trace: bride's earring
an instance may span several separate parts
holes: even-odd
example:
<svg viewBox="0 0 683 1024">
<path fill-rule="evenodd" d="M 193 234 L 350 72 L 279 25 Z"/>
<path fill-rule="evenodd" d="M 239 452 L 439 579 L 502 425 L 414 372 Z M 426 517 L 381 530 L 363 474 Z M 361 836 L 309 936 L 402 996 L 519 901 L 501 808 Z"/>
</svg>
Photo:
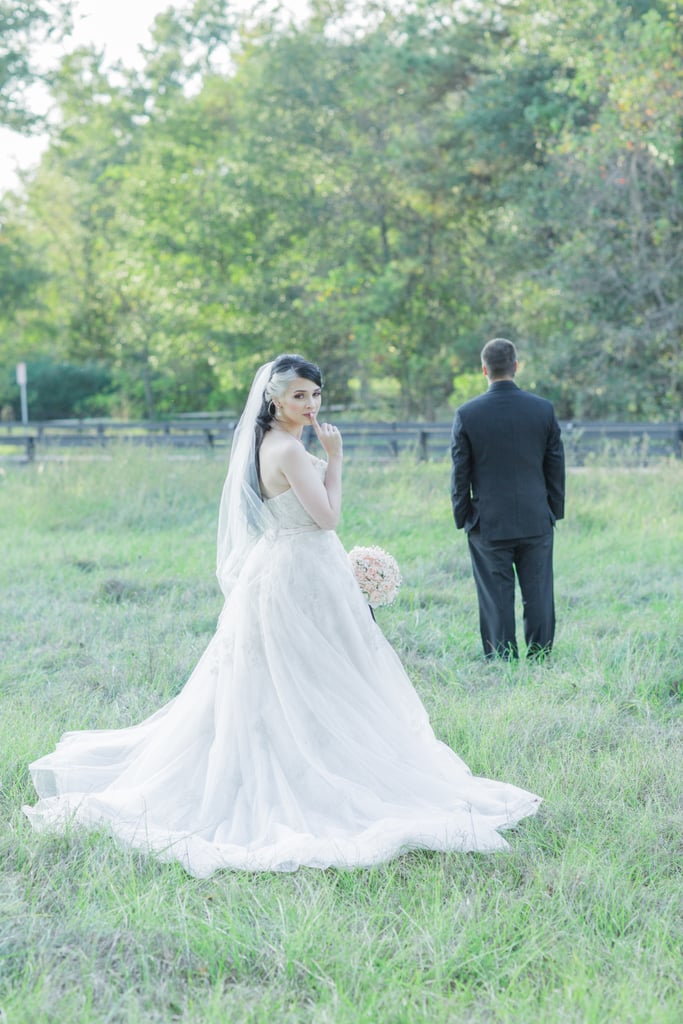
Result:
<svg viewBox="0 0 683 1024">
<path fill-rule="evenodd" d="M 277 418 L 277 408 L 273 400 L 271 400 L 268 406 L 269 413 L 272 418 Z"/>
</svg>

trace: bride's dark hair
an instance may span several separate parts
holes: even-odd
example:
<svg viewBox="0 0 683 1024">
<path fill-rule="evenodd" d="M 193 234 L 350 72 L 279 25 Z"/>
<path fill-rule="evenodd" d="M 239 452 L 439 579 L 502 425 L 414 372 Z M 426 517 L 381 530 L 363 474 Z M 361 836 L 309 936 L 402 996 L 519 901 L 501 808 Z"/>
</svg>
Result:
<svg viewBox="0 0 683 1024">
<path fill-rule="evenodd" d="M 277 357 L 273 362 L 269 379 L 264 390 L 262 404 L 256 419 L 255 433 L 257 470 L 259 466 L 259 456 L 260 448 L 264 435 L 271 429 L 275 414 L 274 398 L 282 394 L 291 380 L 300 377 L 311 381 L 321 388 L 323 384 L 321 369 L 315 364 L 296 354 L 284 354 Z"/>
</svg>

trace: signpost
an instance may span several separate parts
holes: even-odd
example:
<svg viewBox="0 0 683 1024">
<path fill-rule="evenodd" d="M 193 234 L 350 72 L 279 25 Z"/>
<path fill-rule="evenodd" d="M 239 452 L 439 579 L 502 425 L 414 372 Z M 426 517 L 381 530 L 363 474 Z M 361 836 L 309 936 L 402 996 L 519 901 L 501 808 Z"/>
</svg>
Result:
<svg viewBox="0 0 683 1024">
<path fill-rule="evenodd" d="M 21 407 L 21 417 L 23 425 L 28 425 L 27 386 L 27 373 L 26 364 L 22 362 L 16 365 L 16 379 L 20 389 Z"/>
</svg>

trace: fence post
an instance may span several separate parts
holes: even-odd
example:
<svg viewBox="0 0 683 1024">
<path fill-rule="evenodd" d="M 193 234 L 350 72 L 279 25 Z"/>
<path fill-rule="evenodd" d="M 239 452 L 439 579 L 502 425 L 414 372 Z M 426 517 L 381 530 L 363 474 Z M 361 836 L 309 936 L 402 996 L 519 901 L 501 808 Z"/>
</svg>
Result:
<svg viewBox="0 0 683 1024">
<path fill-rule="evenodd" d="M 419 431 L 418 446 L 418 461 L 428 461 L 428 451 L 429 435 L 427 430 L 422 429 Z"/>
<path fill-rule="evenodd" d="M 388 443 L 393 456 L 398 458 L 399 450 L 398 438 L 396 437 L 390 439 Z M 397 431 L 397 423 L 393 421 L 392 428 L 395 435 Z"/>
</svg>

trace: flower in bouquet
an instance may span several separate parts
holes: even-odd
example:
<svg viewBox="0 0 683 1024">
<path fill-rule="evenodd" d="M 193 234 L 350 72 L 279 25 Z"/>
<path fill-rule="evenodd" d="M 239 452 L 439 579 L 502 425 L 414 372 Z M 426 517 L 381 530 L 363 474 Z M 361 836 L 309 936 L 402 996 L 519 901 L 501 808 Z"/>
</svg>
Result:
<svg viewBox="0 0 683 1024">
<path fill-rule="evenodd" d="M 356 546 L 348 554 L 352 570 L 362 592 L 371 608 L 391 604 L 394 600 L 402 582 L 401 574 L 396 560 L 387 552 L 378 546 L 362 547 Z"/>
</svg>

